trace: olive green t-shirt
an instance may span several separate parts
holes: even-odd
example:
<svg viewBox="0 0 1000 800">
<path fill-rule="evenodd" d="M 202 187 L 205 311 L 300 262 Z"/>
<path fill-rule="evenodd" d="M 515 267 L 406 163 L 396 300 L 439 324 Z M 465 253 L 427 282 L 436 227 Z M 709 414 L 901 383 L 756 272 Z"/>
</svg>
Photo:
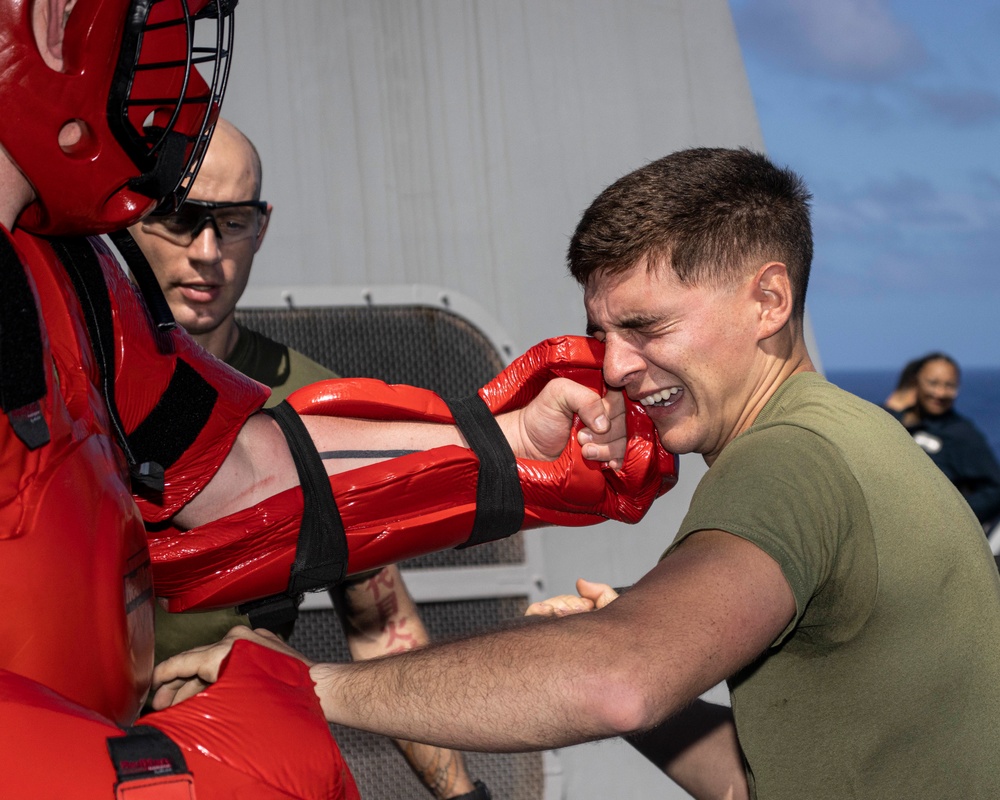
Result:
<svg viewBox="0 0 1000 800">
<path fill-rule="evenodd" d="M 337 377 L 335 373 L 299 352 L 271 339 L 263 334 L 238 325 L 240 335 L 232 352 L 226 360 L 228 365 L 271 389 L 271 395 L 264 406 L 269 408 L 277 405 L 295 390 L 324 379 Z"/>
<path fill-rule="evenodd" d="M 336 377 L 334 373 L 300 353 L 253 330 L 240 326 L 238 341 L 225 363 L 251 378 L 270 387 L 273 392 L 264 407 L 274 407 L 295 390 L 320 380 Z M 155 659 L 156 663 L 184 650 L 218 641 L 236 624 L 249 624 L 247 617 L 237 614 L 236 609 L 223 609 L 210 611 L 173 614 L 166 612 L 157 602 L 156 613 Z"/>
<path fill-rule="evenodd" d="M 981 528 L 963 498 L 898 423 L 884 411 L 841 390 L 813 372 L 792 376 L 778 390 L 749 429 L 727 446 L 700 482 L 674 545 L 697 530 L 720 529 L 749 540 L 776 560 L 795 595 L 795 619 L 755 664 L 729 680 L 733 711 L 753 796 L 762 800 L 811 800 L 855 798 L 1000 798 L 1000 579 Z"/>
</svg>

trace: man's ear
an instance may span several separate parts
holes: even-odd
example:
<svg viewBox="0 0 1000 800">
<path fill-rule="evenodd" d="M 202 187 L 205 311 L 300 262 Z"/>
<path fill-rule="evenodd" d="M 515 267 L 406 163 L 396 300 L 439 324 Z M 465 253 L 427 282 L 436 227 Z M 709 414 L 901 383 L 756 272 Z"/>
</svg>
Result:
<svg viewBox="0 0 1000 800">
<path fill-rule="evenodd" d="M 77 0 L 36 0 L 33 19 L 35 30 L 36 41 L 44 61 L 52 68 L 58 71 L 62 71 L 63 61 L 63 45 L 66 22 Z"/>
<path fill-rule="evenodd" d="M 759 313 L 759 334 L 761 339 L 768 338 L 782 329 L 787 323 L 792 314 L 793 302 L 791 285 L 786 265 L 779 262 L 769 262 L 761 267 L 755 276 L 753 285 L 754 297 L 758 305 Z"/>
<path fill-rule="evenodd" d="M 262 244 L 269 222 L 271 213 L 273 208 L 271 204 L 267 204 L 267 208 L 259 231 L 255 239 L 254 250 L 254 254 L 258 251 Z"/>
</svg>

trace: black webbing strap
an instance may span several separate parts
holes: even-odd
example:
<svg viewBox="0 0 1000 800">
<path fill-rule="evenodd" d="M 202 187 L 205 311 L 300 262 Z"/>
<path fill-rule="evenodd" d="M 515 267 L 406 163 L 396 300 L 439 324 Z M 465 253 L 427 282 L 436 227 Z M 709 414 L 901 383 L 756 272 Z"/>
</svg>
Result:
<svg viewBox="0 0 1000 800">
<path fill-rule="evenodd" d="M 296 467 L 303 495 L 302 520 L 287 592 L 240 606 L 238 611 L 249 616 L 252 627 L 268 627 L 294 619 L 297 614 L 298 599 L 303 592 L 330 587 L 340 582 L 347 574 L 348 550 L 346 534 L 324 465 L 302 420 L 286 401 L 264 412 L 276 419 L 286 439 Z"/>
<path fill-rule="evenodd" d="M 47 391 L 38 311 L 25 269 L 6 233 L 0 229 L 0 408 L 6 414 L 15 433 L 25 446 L 34 450 L 48 443 L 51 437 L 41 409 L 40 400 L 45 397 Z"/>
<path fill-rule="evenodd" d="M 446 400 L 456 424 L 479 460 L 476 513 L 472 532 L 468 540 L 457 549 L 505 538 L 520 530 L 524 519 L 524 501 L 519 478 L 516 459 L 508 442 L 489 408 L 479 394 L 458 400 Z"/>
<path fill-rule="evenodd" d="M 197 370 L 181 358 L 177 357 L 171 378 L 161 397 L 147 415 L 127 437 L 128 444 L 136 459 L 142 462 L 154 462 L 166 470 L 174 464 L 189 450 L 209 421 L 218 401 L 219 393 Z"/>
<path fill-rule="evenodd" d="M 185 800 L 194 798 L 193 780 L 180 747 L 160 730 L 150 726 L 139 725 L 126 729 L 124 736 L 107 737 L 107 748 L 117 775 L 116 794 L 119 798 L 134 798 L 138 800 L 143 797 Z"/>
<path fill-rule="evenodd" d="M 128 229 L 108 233 L 108 238 L 113 242 L 124 260 L 135 281 L 152 316 L 157 329 L 163 331 L 170 330 L 176 327 L 176 322 L 150 264 Z"/>
<path fill-rule="evenodd" d="M 97 255 L 87 238 L 49 238 L 51 246 L 63 265 L 72 282 L 85 317 L 92 349 L 101 379 L 101 390 L 115 438 L 127 460 L 132 481 L 159 493 L 164 490 L 164 471 L 161 465 L 152 461 L 141 462 L 132 451 L 117 408 L 114 395 L 115 367 L 112 312 L 108 291 Z"/>
</svg>

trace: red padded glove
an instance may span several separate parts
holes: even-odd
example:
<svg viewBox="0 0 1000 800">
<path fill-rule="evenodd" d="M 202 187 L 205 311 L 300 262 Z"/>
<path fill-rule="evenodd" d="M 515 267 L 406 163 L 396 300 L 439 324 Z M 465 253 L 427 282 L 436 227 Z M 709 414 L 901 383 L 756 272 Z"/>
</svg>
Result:
<svg viewBox="0 0 1000 800">
<path fill-rule="evenodd" d="M 307 668 L 300 662 L 250 642 L 238 641 L 224 664 L 218 682 L 196 696 L 169 709 L 142 717 L 137 724 L 155 727 L 166 733 L 182 752 L 198 798 L 237 800 L 250 797 L 265 800 L 357 800 L 359 793 L 325 722 Z M 7 797 L 60 800 L 113 800 L 117 778 L 106 740 L 125 733 L 109 721 L 34 682 L 10 672 L 0 671 L 0 752 L 4 753 L 3 795 Z M 181 797 L 185 794 L 157 794 L 152 786 L 146 791 L 126 782 L 125 798 Z"/>
<path fill-rule="evenodd" d="M 448 446 L 411 454 L 330 477 L 330 482 L 346 529 L 349 551 L 348 573 L 354 574 L 418 555 L 461 545 L 469 538 L 475 516 L 479 459 L 467 448 Z M 157 595 L 169 598 L 171 611 L 235 604 L 285 590 L 294 554 L 302 503 L 301 490 L 295 488 L 213 523 L 184 532 L 174 532 L 150 541 Z M 555 461 L 516 461 L 525 505 L 522 530 L 550 524 L 578 526 L 594 524 L 608 518 L 636 523 L 656 498 L 676 483 L 676 459 L 661 448 L 654 426 L 639 404 L 627 401 L 628 445 L 622 469 L 617 472 L 583 459 L 574 429 L 562 454 Z M 563 337 L 542 342 L 518 359 L 479 392 L 494 414 L 522 408 L 554 377 L 568 377 L 602 394 L 605 390 L 601 369 L 603 346 L 595 340 L 581 337 Z M 451 423 L 452 415 L 444 401 L 431 391 L 407 386 L 392 386 L 370 379 L 336 379 L 317 383 L 293 393 L 288 400 L 300 414 Z"/>
<path fill-rule="evenodd" d="M 527 511 L 529 492 L 532 497 L 531 508 L 539 510 L 538 519 L 549 524 L 570 525 L 594 524 L 600 519 L 574 520 L 575 514 L 594 515 L 635 524 L 645 515 L 654 500 L 674 486 L 677 480 L 677 458 L 663 449 L 654 425 L 640 404 L 626 398 L 627 450 L 622 468 L 616 471 L 582 458 L 576 436 L 581 426 L 577 421 L 563 454 L 553 462 L 518 460 Z M 603 396 L 607 390 L 602 371 L 604 344 L 591 337 L 565 336 L 547 340 L 533 347 L 478 392 L 495 415 L 525 407 L 553 377 L 566 377 L 586 386 Z"/>
</svg>

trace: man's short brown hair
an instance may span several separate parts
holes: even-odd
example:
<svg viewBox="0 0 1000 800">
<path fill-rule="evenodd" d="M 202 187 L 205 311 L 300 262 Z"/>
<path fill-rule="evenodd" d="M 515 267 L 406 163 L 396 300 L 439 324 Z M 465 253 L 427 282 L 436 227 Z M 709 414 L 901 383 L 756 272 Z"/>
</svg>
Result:
<svg viewBox="0 0 1000 800">
<path fill-rule="evenodd" d="M 790 170 L 777 167 L 762 154 L 746 149 L 699 148 L 680 151 L 653 162 L 621 178 L 602 192 L 585 212 L 575 232 L 568 251 L 569 272 L 583 285 L 595 274 L 622 274 L 645 260 L 649 269 L 668 264 L 682 282 L 726 286 L 746 278 L 751 270 L 770 260 L 786 264 L 795 297 L 793 316 L 802 319 L 813 249 L 809 207 L 811 196 L 800 177 Z"/>
</svg>

